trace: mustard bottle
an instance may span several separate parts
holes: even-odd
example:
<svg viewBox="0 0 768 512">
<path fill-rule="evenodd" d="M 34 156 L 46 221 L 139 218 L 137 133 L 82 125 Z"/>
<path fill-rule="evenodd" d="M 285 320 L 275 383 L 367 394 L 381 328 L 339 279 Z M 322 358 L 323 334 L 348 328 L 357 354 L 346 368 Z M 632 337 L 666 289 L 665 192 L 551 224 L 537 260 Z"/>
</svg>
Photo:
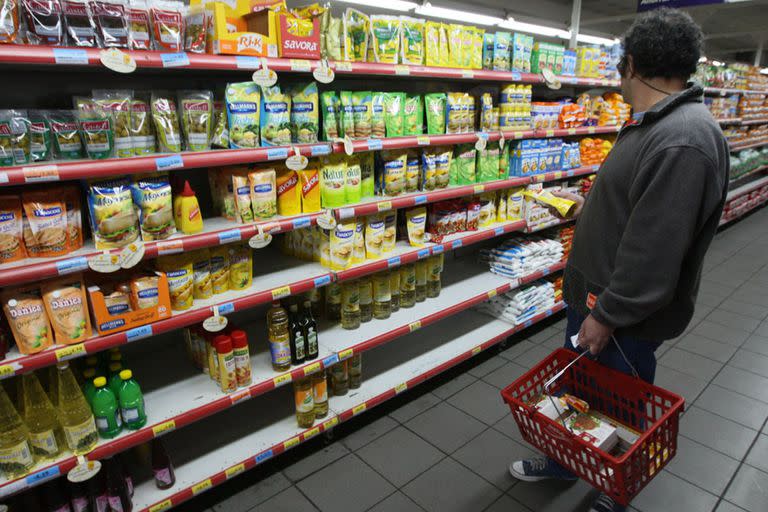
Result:
<svg viewBox="0 0 768 512">
<path fill-rule="evenodd" d="M 198 202 L 194 191 L 190 186 L 188 181 L 185 181 L 183 190 L 181 194 L 181 199 L 179 203 L 177 225 L 180 230 L 185 234 L 193 234 L 202 231 L 203 227 L 203 221 Z"/>
</svg>

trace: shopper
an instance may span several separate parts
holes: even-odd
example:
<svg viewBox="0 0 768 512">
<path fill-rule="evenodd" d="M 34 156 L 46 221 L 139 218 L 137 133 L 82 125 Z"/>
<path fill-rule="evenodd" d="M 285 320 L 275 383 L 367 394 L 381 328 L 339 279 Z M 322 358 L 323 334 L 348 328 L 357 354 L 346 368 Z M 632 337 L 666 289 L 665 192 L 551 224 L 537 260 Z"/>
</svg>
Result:
<svg viewBox="0 0 768 512">
<path fill-rule="evenodd" d="M 613 336 L 643 380 L 653 383 L 656 365 L 654 352 L 663 341 L 682 335 L 693 314 L 704 256 L 715 234 L 727 192 L 729 160 L 727 140 L 702 102 L 703 88 L 687 82 L 701 55 L 703 35 L 700 29 L 687 13 L 662 8 L 639 16 L 623 37 L 624 55 L 618 66 L 624 98 L 633 106 L 633 117 L 618 135 L 617 142 L 600 169 L 586 204 L 577 196 L 561 194 L 579 202 L 580 215 L 564 277 L 564 297 L 568 305 L 565 347 L 573 348 L 570 338 L 577 333 L 581 350 L 589 350 L 602 365 L 627 373 L 632 371 L 612 341 Z M 549 458 L 516 461 L 509 467 L 512 475 L 527 482 L 552 478 L 574 480 L 575 476 Z M 592 512 L 614 512 L 626 510 L 602 493 L 593 505 Z"/>
</svg>

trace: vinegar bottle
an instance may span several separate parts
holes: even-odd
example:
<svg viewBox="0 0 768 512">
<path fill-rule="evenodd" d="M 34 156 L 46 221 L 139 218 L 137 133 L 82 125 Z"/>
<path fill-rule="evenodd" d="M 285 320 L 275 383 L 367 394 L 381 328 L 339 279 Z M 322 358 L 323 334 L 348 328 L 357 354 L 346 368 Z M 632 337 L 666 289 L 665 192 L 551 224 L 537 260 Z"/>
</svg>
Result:
<svg viewBox="0 0 768 512">
<path fill-rule="evenodd" d="M 156 487 L 160 489 L 167 489 L 175 484 L 175 474 L 173 465 L 161 440 L 155 437 L 151 443 L 151 460 L 155 483 Z"/>
<path fill-rule="evenodd" d="M 290 335 L 288 327 L 288 316 L 285 310 L 281 306 L 279 302 L 273 302 L 272 306 L 267 314 L 270 349 L 272 362 L 272 366 L 275 371 L 285 371 L 290 369 L 291 362 Z"/>
<path fill-rule="evenodd" d="M 122 424 L 120 412 L 116 398 L 111 389 L 106 386 L 107 382 L 105 376 L 94 378 L 94 385 L 96 390 L 91 403 L 92 410 L 100 437 L 110 439 L 118 435 L 122 429 Z"/>
<path fill-rule="evenodd" d="M 290 306 L 290 322 L 289 326 L 291 355 L 291 361 L 293 365 L 297 365 L 302 364 L 305 360 L 305 347 L 306 343 L 301 325 L 298 311 L 298 307 L 295 303 Z"/>
<path fill-rule="evenodd" d="M 114 456 L 103 460 L 106 471 L 106 478 L 107 496 L 109 505 L 111 512 L 132 512 L 132 501 L 130 497 L 130 493 L 120 465 Z"/>
<path fill-rule="evenodd" d="M 144 405 L 143 395 L 139 385 L 133 377 L 131 370 L 126 369 L 121 371 L 119 375 L 122 381 L 118 397 L 122 418 L 125 428 L 131 430 L 138 430 L 146 424 L 147 418 Z"/>
<path fill-rule="evenodd" d="M 303 310 L 301 320 L 302 331 L 304 335 L 306 347 L 305 354 L 305 360 L 308 361 L 316 359 L 319 352 L 318 341 L 317 324 L 313 316 L 313 314 L 310 301 L 305 300 L 303 304 Z"/>
<path fill-rule="evenodd" d="M 22 376 L 19 383 L 23 404 L 23 419 L 29 431 L 30 439 L 30 447 L 34 456 L 40 459 L 54 459 L 58 456 L 65 444 L 63 433 L 54 408 L 44 391 L 39 381 L 34 373 L 29 373 Z"/>
<path fill-rule="evenodd" d="M 63 428 L 68 447 L 74 454 L 79 455 L 86 453 L 94 448 L 98 440 L 98 436 L 93 415 L 67 363 L 61 363 L 58 367 L 59 396 L 58 401 L 59 418 Z"/>
<path fill-rule="evenodd" d="M 2 386 L 0 386 L 0 455 L 0 473 L 8 479 L 19 477 L 24 475 L 33 467 L 35 462 L 29 444 L 29 432 Z"/>
</svg>

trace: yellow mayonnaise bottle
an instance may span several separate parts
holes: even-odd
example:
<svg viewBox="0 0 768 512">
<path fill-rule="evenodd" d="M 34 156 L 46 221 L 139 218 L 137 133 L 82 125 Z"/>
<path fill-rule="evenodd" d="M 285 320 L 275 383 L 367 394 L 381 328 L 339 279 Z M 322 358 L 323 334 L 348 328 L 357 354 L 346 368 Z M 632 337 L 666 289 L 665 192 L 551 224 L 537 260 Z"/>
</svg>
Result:
<svg viewBox="0 0 768 512">
<path fill-rule="evenodd" d="M 203 227 L 203 221 L 197 198 L 194 191 L 190 186 L 188 181 L 185 181 L 183 190 L 180 195 L 181 199 L 178 203 L 178 209 L 174 208 L 175 212 L 178 212 L 177 226 L 180 231 L 185 234 L 193 234 L 202 231 Z"/>
</svg>

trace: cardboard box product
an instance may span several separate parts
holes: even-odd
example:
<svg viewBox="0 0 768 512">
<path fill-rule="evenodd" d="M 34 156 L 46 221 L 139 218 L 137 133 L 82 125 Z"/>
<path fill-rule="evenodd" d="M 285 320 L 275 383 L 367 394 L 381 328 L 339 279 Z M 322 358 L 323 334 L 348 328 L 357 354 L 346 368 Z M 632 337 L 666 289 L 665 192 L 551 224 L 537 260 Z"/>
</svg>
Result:
<svg viewBox="0 0 768 512">
<path fill-rule="evenodd" d="M 578 437 L 588 442 L 598 448 L 606 452 L 611 450 L 616 446 L 619 441 L 616 428 L 608 422 L 593 414 L 576 413 L 568 417 L 566 423 L 569 429 Z"/>
<path fill-rule="evenodd" d="M 165 273 L 158 272 L 157 288 L 156 292 L 157 304 L 151 307 L 141 309 L 128 307 L 120 308 L 114 308 L 108 304 L 103 291 L 99 286 L 92 285 L 87 288 L 91 309 L 93 324 L 100 336 L 124 331 L 145 325 L 171 316 L 171 309 L 170 294 L 168 286 L 168 280 Z"/>
<path fill-rule="evenodd" d="M 275 2 L 267 4 L 253 0 L 234 0 L 225 2 L 221 1 L 209 2 L 205 4 L 207 10 L 212 12 L 212 29 L 210 33 L 210 41 L 211 51 L 216 54 L 242 55 L 266 57 L 278 57 L 277 32 L 277 13 L 267 7 Z"/>
</svg>

